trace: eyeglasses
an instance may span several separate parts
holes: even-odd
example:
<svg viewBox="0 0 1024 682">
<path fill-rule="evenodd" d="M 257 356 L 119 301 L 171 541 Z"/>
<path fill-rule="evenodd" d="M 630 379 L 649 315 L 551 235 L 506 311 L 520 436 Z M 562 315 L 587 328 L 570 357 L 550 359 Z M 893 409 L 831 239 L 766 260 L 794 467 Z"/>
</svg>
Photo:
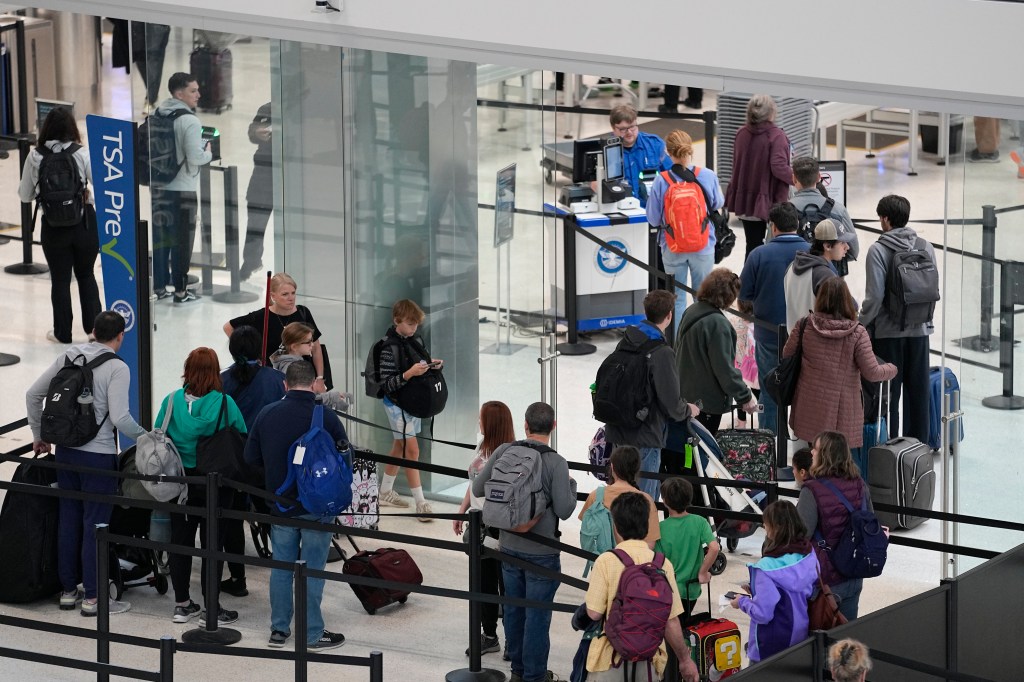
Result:
<svg viewBox="0 0 1024 682">
<path fill-rule="evenodd" d="M 309 339 L 298 342 L 298 345 L 310 345 L 314 343 L 314 339 Z"/>
<path fill-rule="evenodd" d="M 614 126 L 613 130 L 620 135 L 629 132 L 633 132 L 638 130 L 638 124 L 634 122 L 633 124 L 628 125 L 624 125 Z"/>
</svg>

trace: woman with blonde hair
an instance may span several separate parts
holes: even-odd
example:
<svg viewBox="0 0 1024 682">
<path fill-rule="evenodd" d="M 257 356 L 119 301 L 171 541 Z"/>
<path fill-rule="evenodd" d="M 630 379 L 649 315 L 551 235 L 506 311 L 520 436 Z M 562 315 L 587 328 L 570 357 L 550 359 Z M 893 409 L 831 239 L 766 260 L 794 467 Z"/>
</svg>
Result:
<svg viewBox="0 0 1024 682">
<path fill-rule="evenodd" d="M 312 363 L 316 371 L 316 382 L 314 387 L 322 391 L 332 387 L 329 377 L 325 380 L 325 357 L 320 341 L 321 333 L 308 307 L 296 304 L 297 283 L 287 272 L 278 272 L 271 278 L 269 289 L 270 305 L 232 319 L 223 325 L 223 330 L 229 338 L 234 329 L 243 325 L 249 325 L 263 331 L 266 317 L 265 353 L 261 360 L 266 367 L 271 365 L 270 355 L 280 350 L 281 336 L 284 327 L 293 322 L 302 322 L 313 329 L 313 341 L 309 354 Z"/>
<path fill-rule="evenodd" d="M 868 674 L 872 669 L 873 663 L 870 657 L 868 648 L 862 643 L 856 640 L 848 638 L 834 643 L 828 650 L 828 663 L 832 678 L 836 682 L 865 682 Z"/>
<path fill-rule="evenodd" d="M 697 290 L 714 265 L 716 238 L 714 226 L 707 222 L 708 233 L 706 246 L 692 252 L 673 252 L 666 239 L 666 230 L 670 230 L 665 214 L 665 196 L 670 186 L 686 179 L 696 179 L 709 210 L 716 210 L 725 204 L 717 175 L 712 170 L 695 166 L 692 162 L 693 150 L 692 138 L 684 131 L 675 129 L 666 138 L 666 150 L 673 163 L 671 170 L 661 172 L 655 179 L 650 192 L 646 208 L 649 224 L 661 227 L 658 238 L 665 270 L 675 276 L 677 284 L 686 284 L 688 275 L 692 289 Z M 674 320 L 677 324 L 686 307 L 686 291 L 677 287 Z"/>
<path fill-rule="evenodd" d="M 733 151 L 732 176 L 725 195 L 725 204 L 742 222 L 746 239 L 745 260 L 753 249 L 764 243 L 770 210 L 773 205 L 788 201 L 793 174 L 790 162 L 791 154 L 790 142 L 784 131 L 775 124 L 777 107 L 771 95 L 757 94 L 748 101 L 746 112 L 746 124 L 736 133 Z"/>
</svg>

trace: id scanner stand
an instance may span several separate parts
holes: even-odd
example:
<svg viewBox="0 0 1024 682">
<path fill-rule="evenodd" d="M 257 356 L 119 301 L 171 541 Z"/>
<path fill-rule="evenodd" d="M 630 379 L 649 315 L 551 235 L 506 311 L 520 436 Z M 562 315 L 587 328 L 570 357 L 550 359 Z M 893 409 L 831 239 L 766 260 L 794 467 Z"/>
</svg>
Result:
<svg viewBox="0 0 1024 682">
<path fill-rule="evenodd" d="M 600 213 L 611 213 L 623 210 L 636 209 L 640 208 L 639 200 L 632 196 L 632 188 L 624 178 L 608 179 L 604 177 L 606 170 L 602 167 L 598 167 L 598 176 L 600 208 Z"/>
<path fill-rule="evenodd" d="M 570 213 L 576 214 L 598 212 L 599 206 L 594 200 L 594 192 L 588 184 L 582 183 L 564 186 L 561 190 L 559 200 L 562 205 L 568 207 Z"/>
</svg>

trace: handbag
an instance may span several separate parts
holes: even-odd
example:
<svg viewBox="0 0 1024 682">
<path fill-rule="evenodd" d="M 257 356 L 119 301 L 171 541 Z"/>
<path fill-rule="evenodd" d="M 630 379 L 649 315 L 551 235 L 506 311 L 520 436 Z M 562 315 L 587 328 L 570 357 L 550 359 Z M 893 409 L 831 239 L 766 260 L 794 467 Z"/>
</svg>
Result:
<svg viewBox="0 0 1024 682">
<path fill-rule="evenodd" d="M 774 368 L 766 374 L 763 389 L 780 405 L 791 405 L 793 400 L 800 373 L 802 361 L 802 341 L 807 322 L 807 317 L 803 317 L 799 324 L 800 335 L 795 352 L 790 356 L 785 358 Z"/>
<path fill-rule="evenodd" d="M 230 425 L 221 428 L 222 422 L 226 423 L 227 415 L 227 394 L 222 396 L 222 403 L 214 434 L 199 439 L 196 450 L 196 469 L 198 474 L 220 473 L 225 478 L 238 480 L 240 475 L 248 468 L 243 458 L 247 436 Z"/>
<path fill-rule="evenodd" d="M 819 589 L 814 597 L 808 600 L 809 631 L 822 630 L 829 630 L 835 627 L 846 623 L 847 619 L 840 611 L 839 599 L 822 580 L 819 568 L 818 573 Z"/>
</svg>

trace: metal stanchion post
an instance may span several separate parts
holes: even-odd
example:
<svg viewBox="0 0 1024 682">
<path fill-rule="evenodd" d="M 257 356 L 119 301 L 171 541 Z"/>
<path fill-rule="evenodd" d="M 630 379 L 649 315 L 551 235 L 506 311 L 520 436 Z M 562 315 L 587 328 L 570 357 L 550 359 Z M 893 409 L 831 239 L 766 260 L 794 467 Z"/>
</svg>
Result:
<svg viewBox="0 0 1024 682">
<path fill-rule="evenodd" d="M 370 651 L 370 682 L 383 682 L 383 655 L 381 651 Z"/>
<path fill-rule="evenodd" d="M 767 483 L 768 487 L 766 492 L 767 494 L 767 500 L 768 504 L 769 504 L 779 501 L 779 487 L 777 481 L 769 481 Z"/>
<path fill-rule="evenodd" d="M 227 166 L 224 171 L 224 205 L 225 227 L 225 258 L 230 277 L 230 290 L 217 293 L 212 296 L 215 301 L 229 303 L 241 303 L 254 301 L 258 299 L 258 295 L 252 292 L 244 292 L 240 290 L 239 261 L 239 248 L 240 236 L 238 190 L 238 170 L 236 166 Z"/>
<path fill-rule="evenodd" d="M 165 636 L 160 639 L 160 663 L 159 674 L 160 682 L 173 682 L 174 676 L 174 657 L 176 649 L 176 641 L 173 637 Z"/>
<path fill-rule="evenodd" d="M 567 326 L 567 342 L 558 344 L 556 348 L 563 355 L 586 355 L 596 352 L 596 345 L 578 341 L 578 320 L 576 294 L 577 290 L 575 221 L 570 215 L 563 219 L 563 242 L 565 270 L 564 294 Z"/>
<path fill-rule="evenodd" d="M 109 567 L 110 547 L 108 539 L 109 528 L 107 523 L 95 525 L 96 546 L 97 630 L 97 663 L 109 663 Z M 109 674 L 102 672 L 97 672 L 97 682 L 109 682 Z"/>
<path fill-rule="evenodd" d="M 1024 409 L 1024 397 L 1014 395 L 1014 349 L 1016 344 L 1015 335 L 1015 306 L 1019 298 L 1016 290 L 1022 286 L 1019 277 L 1024 275 L 1024 269 L 1020 263 L 1010 261 L 1003 264 L 1001 272 L 1000 299 L 1000 324 L 999 345 L 1000 353 L 999 364 L 1002 375 L 1002 391 L 1000 395 L 983 398 L 982 404 L 991 408 L 1005 410 Z"/>
<path fill-rule="evenodd" d="M 493 669 L 482 669 L 481 660 L 481 603 L 472 598 L 469 602 L 469 668 L 453 670 L 446 675 L 445 682 L 504 682 L 505 676 L 503 672 Z M 481 593 L 482 585 L 482 547 L 483 533 L 482 512 L 473 508 L 469 513 L 467 552 L 469 556 L 469 590 L 471 594 Z"/>
<path fill-rule="evenodd" d="M 211 169 L 209 163 L 200 167 L 200 224 L 201 256 L 202 260 L 201 271 L 202 293 L 205 297 L 213 294 L 212 271 L 212 234 Z M 192 254 L 188 254 L 190 261 Z"/>
<path fill-rule="evenodd" d="M 295 635 L 295 682 L 307 682 L 307 644 L 308 640 L 307 585 L 306 562 L 298 559 L 295 563 L 293 582 Z"/>
<path fill-rule="evenodd" d="M 21 202 L 22 241 L 23 259 L 21 263 L 13 264 L 5 267 L 4 271 L 10 274 L 21 275 L 32 275 L 39 274 L 49 271 L 46 265 L 33 263 L 33 235 L 34 229 L 32 203 L 28 202 Z M 31 149 L 31 143 L 26 137 L 18 140 L 20 165 L 22 174 Z"/>
<path fill-rule="evenodd" d="M 788 406 L 783 404 L 777 404 L 777 413 L 775 426 L 777 441 L 776 470 L 773 475 L 774 480 L 794 480 L 792 471 L 788 464 Z M 778 344 L 779 352 L 777 356 L 781 357 L 781 352 L 785 345 L 788 338 L 788 334 L 785 325 L 780 325 L 778 329 Z M 779 358 L 775 358 L 777 363 Z"/>
<path fill-rule="evenodd" d="M 705 167 L 714 170 L 715 166 L 715 148 L 717 112 L 713 110 L 707 110 L 703 112 L 703 118 L 705 130 Z"/>
<path fill-rule="evenodd" d="M 182 641 L 194 644 L 213 644 L 228 645 L 236 643 L 241 640 L 241 633 L 234 629 L 219 627 L 219 594 L 220 562 L 211 557 L 206 559 L 204 573 L 206 584 L 204 603 L 206 614 L 206 625 L 183 633 Z M 220 521 L 218 500 L 219 474 L 211 473 L 206 476 L 206 513 L 205 542 L 207 551 L 220 551 Z"/>
<path fill-rule="evenodd" d="M 827 665 L 827 632 L 818 630 L 813 633 L 814 645 L 812 650 L 813 678 L 813 682 L 824 682 L 824 672 Z"/>
<path fill-rule="evenodd" d="M 992 322 L 994 303 L 994 260 L 996 256 L 996 237 L 997 218 L 994 205 L 982 205 L 982 230 L 981 294 L 980 303 L 980 329 L 978 335 L 954 340 L 961 346 L 975 351 L 990 352 L 998 347 L 993 338 L 991 326 Z"/>
</svg>

